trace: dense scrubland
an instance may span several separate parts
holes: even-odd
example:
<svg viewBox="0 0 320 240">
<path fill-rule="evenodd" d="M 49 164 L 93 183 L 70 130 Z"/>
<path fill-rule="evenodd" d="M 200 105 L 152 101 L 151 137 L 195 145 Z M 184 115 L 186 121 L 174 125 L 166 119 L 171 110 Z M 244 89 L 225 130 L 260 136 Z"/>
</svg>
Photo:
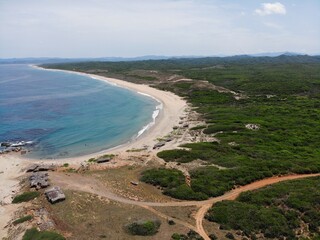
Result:
<svg viewBox="0 0 320 240">
<path fill-rule="evenodd" d="M 278 238 L 285 237 L 289 239 L 295 239 L 296 236 L 305 237 L 310 237 L 316 239 L 319 233 L 320 223 L 320 177 L 284 182 L 251 192 L 244 192 L 234 201 L 225 201 L 215 204 L 209 211 L 206 217 L 209 221 L 213 221 L 222 225 L 224 229 L 233 229 L 242 230 L 245 235 L 253 237 L 253 235 L 262 233 L 266 238 Z"/>
<path fill-rule="evenodd" d="M 171 91 L 185 98 L 203 118 L 206 123 L 190 131 L 202 131 L 206 134 L 215 136 L 220 141 L 212 142 L 189 143 L 182 146 L 189 150 L 175 149 L 159 152 L 158 156 L 168 162 L 172 161 L 184 163 L 199 159 L 216 166 L 205 166 L 191 171 L 191 186 L 186 185 L 182 173 L 176 170 L 160 169 L 151 169 L 144 172 L 141 177 L 142 181 L 163 187 L 164 193 L 176 198 L 201 200 L 220 195 L 239 185 L 244 185 L 263 178 L 292 173 L 320 173 L 320 123 L 320 57 L 298 56 L 260 57 L 262 58 L 240 56 L 223 58 L 178 59 L 114 63 L 108 62 L 99 62 L 51 65 L 46 67 L 80 71 L 121 78 L 130 81 L 149 84 L 160 89 Z M 295 234 L 292 229 L 298 225 L 297 219 L 308 223 L 310 231 L 319 232 L 319 204 L 309 208 L 304 205 L 312 206 L 314 200 L 320 202 L 318 191 L 310 190 L 315 185 L 319 187 L 319 179 L 314 180 L 300 180 L 288 185 L 284 183 L 261 191 L 241 195 L 238 201 L 220 203 L 210 211 L 207 219 L 221 223 L 234 229 L 246 230 L 250 232 L 261 231 L 267 236 L 280 232 L 276 237 L 285 236 L 291 237 Z M 246 225 L 235 225 L 239 218 L 246 219 L 250 217 L 245 209 L 249 210 L 262 221 Z M 272 199 L 280 199 L 290 210 L 284 212 L 279 207 Z M 286 197 L 292 193 L 305 196 L 306 201 Z M 234 218 L 226 219 L 220 215 L 224 212 L 230 213 Z M 216 86 L 223 87 L 232 91 L 218 92 Z M 169 81 L 170 77 L 177 79 L 191 78 L 187 81 Z M 258 129 L 247 129 L 245 124 L 254 124 Z M 273 226 L 273 221 L 278 223 Z"/>
</svg>

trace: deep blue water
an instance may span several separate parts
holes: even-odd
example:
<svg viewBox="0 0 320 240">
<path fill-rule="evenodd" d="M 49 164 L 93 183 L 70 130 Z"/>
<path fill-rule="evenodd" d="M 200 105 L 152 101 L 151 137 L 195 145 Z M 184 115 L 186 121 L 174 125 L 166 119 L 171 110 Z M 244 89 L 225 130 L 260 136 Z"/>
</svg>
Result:
<svg viewBox="0 0 320 240">
<path fill-rule="evenodd" d="M 29 156 L 40 158 L 57 158 L 78 156 L 104 150 L 127 142 L 135 137 L 141 129 L 153 120 L 152 115 L 158 104 L 154 99 L 92 78 L 72 73 L 37 69 L 27 65 L 0 65 L 0 142 L 16 140 L 36 141 Z"/>
</svg>

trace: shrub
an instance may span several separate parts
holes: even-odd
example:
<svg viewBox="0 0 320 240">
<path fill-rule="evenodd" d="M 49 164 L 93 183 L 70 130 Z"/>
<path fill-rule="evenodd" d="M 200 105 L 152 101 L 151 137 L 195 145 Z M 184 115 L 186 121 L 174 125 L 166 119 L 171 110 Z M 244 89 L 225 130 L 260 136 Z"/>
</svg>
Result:
<svg viewBox="0 0 320 240">
<path fill-rule="evenodd" d="M 48 231 L 43 231 L 41 232 L 39 231 L 35 228 L 31 228 L 26 231 L 22 239 L 23 240 L 65 240 L 65 238 L 59 234 L 54 232 Z"/>
<path fill-rule="evenodd" d="M 28 215 L 23 217 L 22 217 L 14 221 L 13 222 L 14 226 L 15 225 L 22 223 L 26 221 L 28 221 L 34 218 L 30 215 Z"/>
<path fill-rule="evenodd" d="M 225 238 L 231 239 L 235 239 L 234 235 L 232 233 L 228 232 L 225 236 L 227 237 Z"/>
<path fill-rule="evenodd" d="M 218 239 L 216 235 L 212 233 L 212 234 L 209 235 L 209 238 L 212 240 L 217 240 Z"/>
<path fill-rule="evenodd" d="M 146 236 L 155 235 L 157 232 L 161 224 L 162 223 L 158 220 L 149 220 L 145 221 L 142 221 L 134 222 L 126 226 L 129 233 L 133 235 Z"/>
<path fill-rule="evenodd" d="M 251 233 L 256 231 L 260 231 L 265 234 L 266 237 L 276 238 L 277 237 L 292 235 L 292 231 L 289 227 L 286 219 L 277 209 L 273 208 L 265 208 L 250 204 L 234 201 L 223 201 L 214 205 L 209 211 L 206 217 L 209 221 L 214 221 L 218 223 L 223 224 L 233 229 L 240 230 L 238 229 L 247 231 Z"/>
<path fill-rule="evenodd" d="M 190 162 L 196 159 L 197 159 L 198 156 L 192 152 L 190 151 L 179 149 L 175 149 L 177 150 L 165 150 L 158 153 L 157 156 L 163 159 L 167 162 L 171 161 L 175 161 L 179 162 L 184 163 Z"/>
<path fill-rule="evenodd" d="M 94 158 L 91 158 L 87 161 L 90 162 L 95 162 L 98 161 Z"/>
<path fill-rule="evenodd" d="M 174 220 L 170 219 L 169 221 L 168 219 L 168 224 L 171 225 L 175 225 L 176 224 Z"/>
<path fill-rule="evenodd" d="M 147 170 L 142 173 L 141 181 L 152 184 L 153 185 L 158 185 L 162 187 L 176 187 L 184 183 L 185 179 L 183 174 L 181 171 L 170 169 L 158 168 L 160 169 L 153 169 Z"/>
<path fill-rule="evenodd" d="M 185 184 L 181 184 L 181 185 L 175 188 L 167 189 L 164 191 L 164 195 L 165 194 L 178 199 L 191 200 L 204 200 L 208 199 L 208 196 L 205 194 L 201 192 L 196 192 L 192 190 L 189 186 Z"/>
<path fill-rule="evenodd" d="M 38 192 L 25 192 L 21 194 L 16 196 L 12 201 L 12 203 L 17 203 L 26 202 L 31 200 L 39 196 L 41 194 Z"/>
<path fill-rule="evenodd" d="M 187 233 L 188 239 L 193 240 L 203 240 L 203 238 L 196 232 L 192 230 L 191 230 Z"/>
<path fill-rule="evenodd" d="M 174 240 L 182 240 L 183 238 L 183 236 L 177 233 L 175 233 L 170 237 Z"/>
</svg>

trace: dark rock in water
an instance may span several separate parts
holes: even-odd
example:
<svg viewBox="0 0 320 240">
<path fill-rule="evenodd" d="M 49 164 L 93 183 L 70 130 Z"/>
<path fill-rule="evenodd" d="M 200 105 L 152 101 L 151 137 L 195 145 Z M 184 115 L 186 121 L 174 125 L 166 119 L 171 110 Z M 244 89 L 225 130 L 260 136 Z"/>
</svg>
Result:
<svg viewBox="0 0 320 240">
<path fill-rule="evenodd" d="M 1 145 L 1 147 L 10 147 L 11 145 L 11 143 L 9 142 L 2 142 Z"/>
<path fill-rule="evenodd" d="M 1 142 L 0 145 L 2 147 L 9 148 L 13 148 L 22 147 L 27 145 L 31 145 L 34 143 L 31 141 L 17 141 L 15 142 Z"/>
</svg>

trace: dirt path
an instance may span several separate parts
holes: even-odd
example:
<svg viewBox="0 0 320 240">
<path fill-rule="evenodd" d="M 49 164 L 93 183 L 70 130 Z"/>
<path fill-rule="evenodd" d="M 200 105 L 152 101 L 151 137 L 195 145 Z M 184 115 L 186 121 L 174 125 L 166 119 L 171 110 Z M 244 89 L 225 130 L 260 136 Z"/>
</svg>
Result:
<svg viewBox="0 0 320 240">
<path fill-rule="evenodd" d="M 210 239 L 203 226 L 203 220 L 208 209 L 215 203 L 225 200 L 234 200 L 243 192 L 249 191 L 261 188 L 265 186 L 284 181 L 305 178 L 309 177 L 320 176 L 320 174 L 310 174 L 292 175 L 268 178 L 240 187 L 228 192 L 221 196 L 202 201 L 183 201 L 161 202 L 151 202 L 135 201 L 116 195 L 107 189 L 97 180 L 91 177 L 84 176 L 77 174 L 68 174 L 56 172 L 50 174 L 50 178 L 53 184 L 61 186 L 62 188 L 95 194 L 121 203 L 135 205 L 142 207 L 151 211 L 161 217 L 166 219 L 171 218 L 151 207 L 170 207 L 198 206 L 199 208 L 195 216 L 196 223 L 195 227 L 188 223 L 177 219 L 175 219 L 176 222 L 199 233 L 205 240 L 210 240 Z"/>
</svg>

